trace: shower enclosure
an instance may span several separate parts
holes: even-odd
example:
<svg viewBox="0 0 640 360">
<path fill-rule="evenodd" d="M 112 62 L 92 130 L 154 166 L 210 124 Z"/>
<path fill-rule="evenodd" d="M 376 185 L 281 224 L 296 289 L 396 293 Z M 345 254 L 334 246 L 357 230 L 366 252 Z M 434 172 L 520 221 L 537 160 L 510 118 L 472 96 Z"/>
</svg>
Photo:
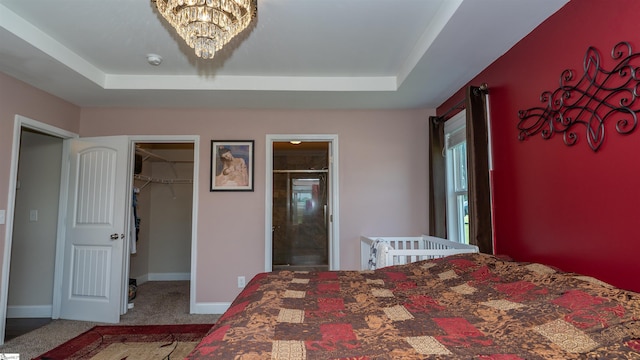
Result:
<svg viewBox="0 0 640 360">
<path fill-rule="evenodd" d="M 272 265 L 274 270 L 288 268 L 299 270 L 328 270 L 328 183 L 328 143 L 320 142 L 313 142 L 296 145 L 288 143 L 274 143 L 273 196 L 273 237 L 273 259 Z"/>
</svg>

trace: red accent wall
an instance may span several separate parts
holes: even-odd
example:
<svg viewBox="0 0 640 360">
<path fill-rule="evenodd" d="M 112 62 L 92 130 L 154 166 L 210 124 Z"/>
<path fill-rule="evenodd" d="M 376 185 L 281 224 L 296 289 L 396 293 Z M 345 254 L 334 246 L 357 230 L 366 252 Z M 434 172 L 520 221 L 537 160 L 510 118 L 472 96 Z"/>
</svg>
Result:
<svg viewBox="0 0 640 360">
<path fill-rule="evenodd" d="M 539 134 L 522 142 L 518 140 L 518 111 L 541 105 L 540 94 L 546 90 L 555 90 L 559 85 L 561 71 L 571 68 L 579 78 L 582 74 L 582 61 L 588 47 L 593 46 L 599 50 L 606 64 L 613 64 L 610 55 L 612 47 L 621 40 L 630 42 L 635 52 L 640 52 L 640 0 L 584 0 L 571 1 L 476 77 L 470 84 L 479 85 L 484 82 L 489 84 L 494 170 L 493 175 L 494 217 L 496 253 L 509 255 L 517 260 L 543 262 L 563 269 L 593 276 L 623 288 L 640 292 L 640 151 L 640 128 L 630 135 L 619 135 L 612 124 L 606 124 L 606 140 L 597 154 L 588 147 L 583 135 L 574 147 L 566 147 L 560 135 L 544 141 Z M 437 109 L 441 114 L 464 95 L 460 92 Z"/>
</svg>

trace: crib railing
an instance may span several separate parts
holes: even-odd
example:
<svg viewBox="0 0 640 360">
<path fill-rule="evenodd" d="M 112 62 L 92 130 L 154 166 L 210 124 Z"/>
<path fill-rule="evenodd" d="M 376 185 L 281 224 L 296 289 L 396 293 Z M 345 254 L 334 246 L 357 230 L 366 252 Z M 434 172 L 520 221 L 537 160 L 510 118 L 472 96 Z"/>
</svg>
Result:
<svg viewBox="0 0 640 360">
<path fill-rule="evenodd" d="M 478 253 L 478 246 L 459 243 L 445 239 L 426 235 L 415 237 L 385 237 L 361 236 L 361 269 L 370 269 L 370 263 L 372 247 L 376 242 L 376 240 L 384 242 L 387 246 L 385 250 L 386 256 L 377 267 L 395 265 L 405 264 L 417 261 L 438 258 L 451 255 L 463 253 Z"/>
</svg>

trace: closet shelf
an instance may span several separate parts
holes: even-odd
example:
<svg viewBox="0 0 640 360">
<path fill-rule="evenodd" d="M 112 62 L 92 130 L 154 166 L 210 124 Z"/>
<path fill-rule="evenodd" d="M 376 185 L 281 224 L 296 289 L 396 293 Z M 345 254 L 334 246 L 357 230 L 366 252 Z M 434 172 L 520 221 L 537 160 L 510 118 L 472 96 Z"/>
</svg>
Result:
<svg viewBox="0 0 640 360">
<path fill-rule="evenodd" d="M 173 184 L 192 184 L 194 180 L 190 179 L 173 179 L 155 178 L 143 175 L 139 175 L 138 174 L 134 175 L 134 180 L 147 181 L 144 185 L 139 188 L 142 189 L 150 183 Z"/>
<path fill-rule="evenodd" d="M 163 161 L 169 163 L 192 163 L 195 161 L 191 160 L 170 160 L 163 157 L 152 152 L 143 149 L 138 147 L 136 147 L 135 152 L 140 155 L 143 156 L 143 161 L 145 161 L 152 158 L 158 160 Z"/>
<path fill-rule="evenodd" d="M 170 167 L 176 177 L 176 178 L 159 178 L 138 174 L 134 174 L 134 180 L 145 181 L 145 183 L 138 189 L 141 190 L 151 183 L 168 184 L 174 200 L 176 196 L 172 184 L 193 184 L 193 179 L 187 179 L 177 178 L 178 174 L 174 164 L 179 163 L 193 163 L 193 161 L 181 161 L 183 160 L 176 161 L 170 160 L 146 150 L 136 147 L 136 153 L 142 157 L 143 162 L 149 159 L 159 160 L 167 163 Z"/>
</svg>

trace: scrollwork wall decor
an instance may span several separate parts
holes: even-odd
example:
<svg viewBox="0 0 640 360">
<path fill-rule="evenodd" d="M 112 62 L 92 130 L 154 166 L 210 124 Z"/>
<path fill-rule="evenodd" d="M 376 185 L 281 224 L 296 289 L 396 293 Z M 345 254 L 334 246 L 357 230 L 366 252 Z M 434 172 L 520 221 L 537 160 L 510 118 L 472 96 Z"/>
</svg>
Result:
<svg viewBox="0 0 640 360">
<path fill-rule="evenodd" d="M 605 131 L 608 123 L 615 123 L 615 131 L 624 135 L 632 133 L 638 125 L 638 114 L 640 110 L 640 53 L 634 53 L 629 42 L 620 42 L 612 48 L 611 57 L 616 63 L 611 70 L 604 69 L 598 50 L 593 47 L 588 48 L 583 61 L 584 74 L 576 81 L 572 70 L 564 70 L 561 75 L 559 88 L 553 91 L 544 91 L 539 100 L 546 105 L 519 111 L 518 138 L 522 141 L 528 137 L 540 134 L 543 139 L 551 139 L 555 133 L 561 134 L 565 144 L 569 146 L 575 145 L 580 136 L 578 131 L 584 127 L 584 136 L 590 148 L 595 152 L 599 150 L 605 139 Z"/>
</svg>

